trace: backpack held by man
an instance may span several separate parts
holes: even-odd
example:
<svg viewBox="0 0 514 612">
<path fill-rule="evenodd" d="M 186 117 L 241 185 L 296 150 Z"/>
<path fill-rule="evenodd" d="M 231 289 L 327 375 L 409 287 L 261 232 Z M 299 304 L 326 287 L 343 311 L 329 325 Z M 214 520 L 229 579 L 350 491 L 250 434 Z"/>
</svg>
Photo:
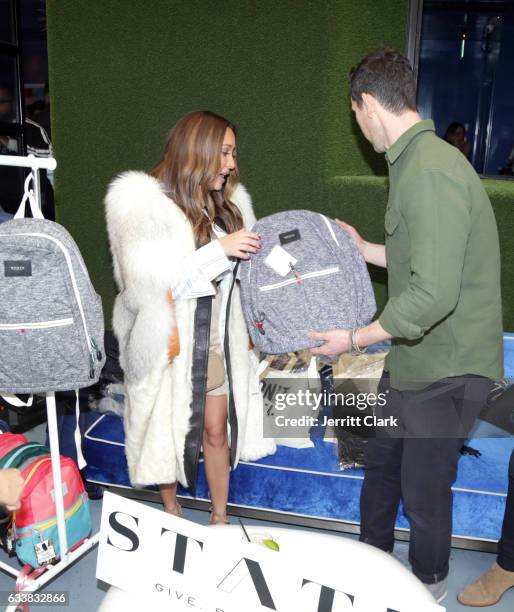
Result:
<svg viewBox="0 0 514 612">
<path fill-rule="evenodd" d="M 353 328 L 369 324 L 376 311 L 376 304 L 366 263 L 350 235 L 333 221 L 321 214 L 305 210 L 293 210 L 273 214 L 257 221 L 251 229 L 261 236 L 262 249 L 248 260 L 242 260 L 240 273 L 242 306 L 251 338 L 256 348 L 267 354 L 288 353 L 318 346 L 319 342 L 309 339 L 308 331 L 324 331 L 328 329 Z"/>
</svg>

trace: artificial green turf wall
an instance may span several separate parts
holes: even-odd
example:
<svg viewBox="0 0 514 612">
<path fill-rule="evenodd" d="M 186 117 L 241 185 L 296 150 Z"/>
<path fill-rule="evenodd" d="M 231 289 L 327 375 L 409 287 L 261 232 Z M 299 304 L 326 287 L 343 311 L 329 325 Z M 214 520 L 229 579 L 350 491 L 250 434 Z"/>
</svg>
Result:
<svg viewBox="0 0 514 612">
<path fill-rule="evenodd" d="M 374 154 L 358 134 L 349 106 L 348 71 L 369 49 L 385 44 L 404 49 L 407 0 L 159 0 L 46 0 L 54 149 L 58 164 L 56 175 L 57 219 L 71 231 L 83 253 L 95 285 L 102 295 L 108 324 L 114 292 L 101 203 L 109 180 L 119 171 L 130 168 L 148 169 L 158 159 L 166 134 L 179 117 L 192 109 L 207 108 L 227 116 L 239 126 L 239 160 L 242 179 L 252 194 L 258 216 L 288 208 L 326 209 L 324 179 L 336 175 L 370 175 L 387 172 L 382 158 Z"/>
<path fill-rule="evenodd" d="M 387 179 L 380 177 L 350 176 L 339 176 L 328 181 L 326 205 L 324 209 L 330 216 L 342 218 L 358 228 L 361 234 L 370 241 L 383 242 L 384 236 L 383 221 L 385 208 L 387 203 Z M 502 258 L 502 292 L 504 327 L 505 331 L 514 331 L 514 181 L 485 179 L 484 184 L 490 198 L 497 220 Z M 386 300 L 386 276 L 383 270 L 370 265 L 370 270 L 380 311 Z"/>
<path fill-rule="evenodd" d="M 257 216 L 288 208 L 309 208 L 345 218 L 359 226 L 368 238 L 379 241 L 383 238 L 383 211 L 386 200 L 386 180 L 375 176 L 387 174 L 383 156 L 375 154 L 359 132 L 349 108 L 348 70 L 371 48 L 385 44 L 404 49 L 407 0 L 215 0 L 88 0 L 47 0 L 47 12 L 54 149 L 57 160 L 56 195 L 58 220 L 66 226 L 78 241 L 97 289 L 102 295 L 108 325 L 114 292 L 103 217 L 102 200 L 109 180 L 118 172 L 129 168 L 149 169 L 157 160 L 166 134 L 179 117 L 192 109 L 207 108 L 225 115 L 239 126 L 239 161 L 242 179 L 253 195 Z M 514 331 L 514 227 L 514 184 L 503 181 L 486 181 L 499 224 L 503 262 L 503 292 L 505 329 Z M 385 274 L 376 270 L 372 272 L 380 305 L 385 302 Z"/>
</svg>

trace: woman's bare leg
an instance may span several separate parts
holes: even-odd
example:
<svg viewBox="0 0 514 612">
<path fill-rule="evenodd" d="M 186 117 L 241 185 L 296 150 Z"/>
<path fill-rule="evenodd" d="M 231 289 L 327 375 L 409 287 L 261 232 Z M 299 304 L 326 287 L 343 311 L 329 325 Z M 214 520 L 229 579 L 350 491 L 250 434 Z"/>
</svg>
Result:
<svg viewBox="0 0 514 612">
<path fill-rule="evenodd" d="M 207 395 L 205 406 L 203 445 L 205 469 L 212 505 L 212 511 L 211 522 L 226 522 L 226 508 L 228 499 L 229 477 L 229 451 L 227 431 L 227 395 Z"/>
<path fill-rule="evenodd" d="M 181 516 L 181 508 L 176 499 L 177 482 L 167 484 L 163 484 L 159 485 L 160 494 L 162 499 L 165 511 L 169 513 L 177 516 Z"/>
</svg>

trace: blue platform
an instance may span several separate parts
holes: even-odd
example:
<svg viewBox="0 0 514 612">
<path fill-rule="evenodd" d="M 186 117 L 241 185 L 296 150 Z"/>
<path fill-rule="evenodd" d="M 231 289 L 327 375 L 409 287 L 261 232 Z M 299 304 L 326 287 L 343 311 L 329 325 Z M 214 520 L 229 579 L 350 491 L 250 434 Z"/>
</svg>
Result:
<svg viewBox="0 0 514 612">
<path fill-rule="evenodd" d="M 359 525 L 359 497 L 364 473 L 358 470 L 341 471 L 338 464 L 336 444 L 315 438 L 313 447 L 300 449 L 279 446 L 275 454 L 256 462 L 241 462 L 231 476 L 229 503 L 248 509 L 273 511 L 283 516 L 294 515 L 297 523 L 301 518 L 342 523 Z M 481 458 L 467 455 L 460 458 L 458 476 L 454 486 L 454 536 L 483 541 L 496 541 L 499 537 L 505 504 L 508 464 L 514 444 L 514 438 L 493 426 L 480 421 L 476 430 L 476 437 L 467 443 L 482 453 Z M 87 473 L 88 479 L 103 484 L 130 487 L 124 453 L 124 436 L 121 418 L 107 413 L 100 416 L 85 434 L 84 453 L 88 462 Z M 505 334 L 505 375 L 514 379 L 514 334 Z M 204 471 L 201 463 L 198 482 L 197 499 L 208 499 Z M 400 508 L 397 521 L 397 528 L 408 529 L 408 523 Z M 187 496 L 189 491 L 181 489 L 178 493 Z"/>
</svg>

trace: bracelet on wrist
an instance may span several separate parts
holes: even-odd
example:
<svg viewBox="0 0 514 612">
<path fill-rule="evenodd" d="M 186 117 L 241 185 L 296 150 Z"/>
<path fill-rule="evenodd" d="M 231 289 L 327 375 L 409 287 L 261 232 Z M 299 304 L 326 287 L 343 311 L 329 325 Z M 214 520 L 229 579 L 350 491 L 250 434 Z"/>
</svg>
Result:
<svg viewBox="0 0 514 612">
<path fill-rule="evenodd" d="M 366 352 L 366 348 L 362 349 L 359 347 L 357 337 L 357 332 L 361 329 L 356 327 L 351 330 L 351 334 L 350 338 L 351 342 L 351 354 L 355 356 L 358 355 L 362 354 Z"/>
</svg>

